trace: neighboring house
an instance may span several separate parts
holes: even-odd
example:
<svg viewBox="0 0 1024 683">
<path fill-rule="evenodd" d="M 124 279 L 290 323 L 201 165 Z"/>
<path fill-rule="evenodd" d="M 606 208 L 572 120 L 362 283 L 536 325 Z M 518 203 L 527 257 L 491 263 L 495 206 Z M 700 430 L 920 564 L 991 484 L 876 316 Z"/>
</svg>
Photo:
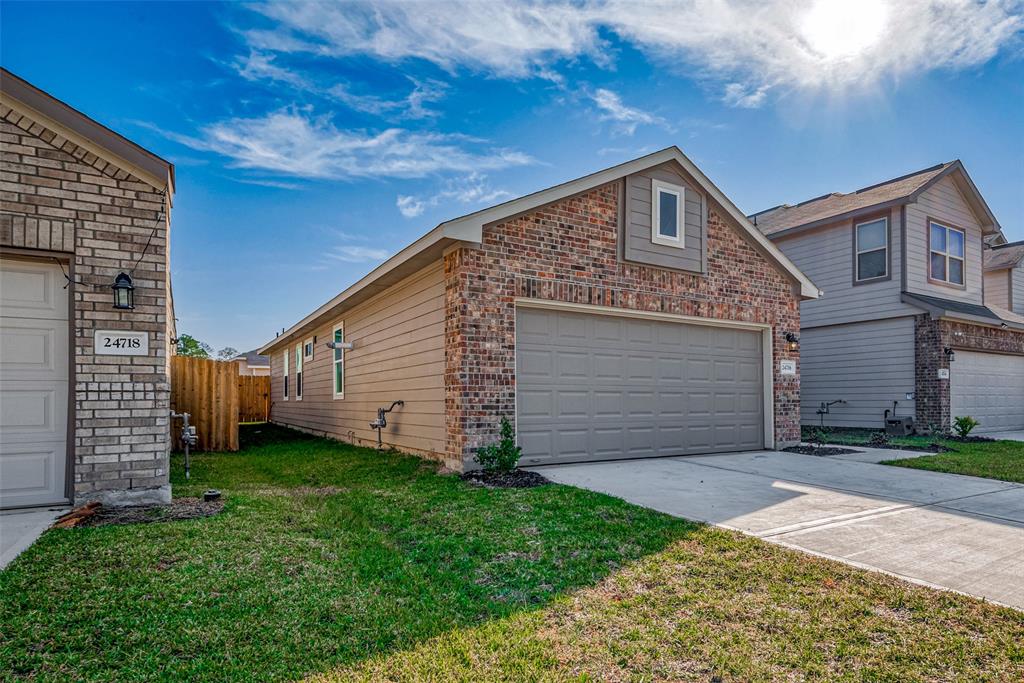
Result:
<svg viewBox="0 0 1024 683">
<path fill-rule="evenodd" d="M 998 245 L 984 251 L 984 277 L 985 301 L 988 305 L 1011 311 L 1018 315 L 1024 316 L 1024 240 L 1013 243 Z"/>
<path fill-rule="evenodd" d="M 806 301 L 801 306 L 802 423 L 819 424 L 821 404 L 839 400 L 822 419 L 827 426 L 883 427 L 886 410 L 915 417 L 919 426 L 948 426 L 956 415 L 971 415 L 981 421 L 980 432 L 1024 428 L 1024 320 L 987 300 L 983 280 L 987 243 L 1005 242 L 998 223 L 960 161 L 953 161 L 846 194 L 834 193 L 792 206 L 782 205 L 750 217 L 825 293 L 821 299 Z"/>
<path fill-rule="evenodd" d="M 270 375 L 270 357 L 259 354 L 258 350 L 253 350 L 230 359 L 238 364 L 239 375 L 248 376 L 265 376 Z"/>
<path fill-rule="evenodd" d="M 169 362 L 173 325 L 168 252 L 169 218 L 174 185 L 174 166 L 5 70 L 0 70 L 0 172 L 0 457 L 0 508 L 101 500 L 111 503 L 169 501 Z M 134 308 L 115 308 L 114 283 L 122 272 L 131 278 Z"/>
<path fill-rule="evenodd" d="M 475 449 L 495 440 L 502 415 L 514 421 L 525 465 L 783 447 L 799 440 L 798 350 L 785 337 L 799 332 L 799 301 L 818 296 L 818 290 L 678 149 L 674 147 L 441 224 L 258 350 L 272 357 L 272 421 L 358 443 L 377 443 L 369 422 L 394 401 L 405 401 L 387 416 L 384 444 L 437 459 L 458 470 L 471 466 Z"/>
</svg>

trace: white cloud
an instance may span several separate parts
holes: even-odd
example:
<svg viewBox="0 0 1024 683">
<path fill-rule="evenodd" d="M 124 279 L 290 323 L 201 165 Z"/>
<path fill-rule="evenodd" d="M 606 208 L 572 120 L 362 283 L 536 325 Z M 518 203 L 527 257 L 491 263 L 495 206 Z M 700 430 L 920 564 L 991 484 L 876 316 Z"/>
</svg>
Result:
<svg viewBox="0 0 1024 683">
<path fill-rule="evenodd" d="M 516 150 L 488 147 L 481 141 L 461 135 L 421 132 L 392 128 L 376 133 L 359 130 L 342 130 L 335 127 L 328 116 L 313 116 L 308 110 L 290 107 L 255 118 L 235 118 L 210 124 L 202 128 L 196 137 L 164 133 L 170 138 L 195 149 L 212 152 L 230 159 L 230 165 L 237 168 L 258 169 L 302 178 L 337 179 L 367 177 L 415 178 L 442 172 L 471 172 L 529 164 L 533 158 Z"/>
<path fill-rule="evenodd" d="M 847 92 L 938 69 L 965 69 L 984 63 L 1008 45 L 1019 41 L 1024 21 L 1021 0 L 774 0 L 692 0 L 684 4 L 671 0 L 595 0 L 505 3 L 468 0 L 428 3 L 379 0 L 375 2 L 323 3 L 273 3 L 258 5 L 258 11 L 278 23 L 277 30 L 246 33 L 252 48 L 288 53 L 301 52 L 337 57 L 365 55 L 389 62 L 420 58 L 452 71 L 461 67 L 510 78 L 537 76 L 558 80 L 557 66 L 582 57 L 607 66 L 611 61 L 602 33 L 611 33 L 649 54 L 662 65 L 716 85 L 729 105 L 744 107 L 762 106 L 771 94 L 794 90 Z"/>
<path fill-rule="evenodd" d="M 402 215 L 408 218 L 418 217 L 428 208 L 434 208 L 446 202 L 452 202 L 464 205 L 486 205 L 496 203 L 512 197 L 511 193 L 504 190 L 492 188 L 485 174 L 474 172 L 465 176 L 447 180 L 443 189 L 429 197 L 420 197 L 400 195 L 396 198 L 396 205 Z"/>
<path fill-rule="evenodd" d="M 347 245 L 335 247 L 326 253 L 326 257 L 333 260 L 349 263 L 379 262 L 388 258 L 390 254 L 387 250 L 383 249 L 359 246 Z"/>
<path fill-rule="evenodd" d="M 411 79 L 414 85 L 413 89 L 406 97 L 396 100 L 391 100 L 374 95 L 354 93 L 347 84 L 337 84 L 325 90 L 327 95 L 356 111 L 376 115 L 398 114 L 407 118 L 415 119 L 435 116 L 439 113 L 423 105 L 442 100 L 447 90 L 447 84 L 433 79 L 421 82 Z"/>
<path fill-rule="evenodd" d="M 265 80 L 280 83 L 285 83 L 300 89 L 308 89 L 311 85 L 304 77 L 276 63 L 276 55 L 251 49 L 249 55 L 237 58 L 232 65 L 238 74 L 247 80 L 252 81 Z"/>
<path fill-rule="evenodd" d="M 425 203 L 413 196 L 399 195 L 396 199 L 396 205 L 402 215 L 408 218 L 416 217 L 422 214 L 426 207 Z"/>
<path fill-rule="evenodd" d="M 639 124 L 652 124 L 665 125 L 665 120 L 640 109 L 627 106 L 623 103 L 619 95 L 609 89 L 599 88 L 590 96 L 602 113 L 601 120 L 608 120 L 616 122 L 619 131 L 628 135 L 633 135 Z"/>
</svg>

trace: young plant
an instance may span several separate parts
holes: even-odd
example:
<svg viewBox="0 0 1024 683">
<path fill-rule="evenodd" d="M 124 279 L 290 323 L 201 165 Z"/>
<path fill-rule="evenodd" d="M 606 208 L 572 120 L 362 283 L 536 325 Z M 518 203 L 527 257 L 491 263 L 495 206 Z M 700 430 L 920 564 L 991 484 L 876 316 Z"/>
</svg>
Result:
<svg viewBox="0 0 1024 683">
<path fill-rule="evenodd" d="M 815 449 L 821 449 L 828 442 L 831 432 L 830 428 L 824 427 L 816 427 L 811 430 L 808 441 Z"/>
<path fill-rule="evenodd" d="M 500 438 L 497 443 L 478 448 L 474 459 L 485 471 L 510 472 L 516 469 L 521 455 L 521 448 L 516 445 L 514 430 L 510 422 L 506 417 L 502 416 L 500 428 Z"/>
<path fill-rule="evenodd" d="M 954 429 L 958 436 L 965 439 L 971 431 L 981 423 L 970 416 L 959 416 L 954 418 Z"/>
</svg>

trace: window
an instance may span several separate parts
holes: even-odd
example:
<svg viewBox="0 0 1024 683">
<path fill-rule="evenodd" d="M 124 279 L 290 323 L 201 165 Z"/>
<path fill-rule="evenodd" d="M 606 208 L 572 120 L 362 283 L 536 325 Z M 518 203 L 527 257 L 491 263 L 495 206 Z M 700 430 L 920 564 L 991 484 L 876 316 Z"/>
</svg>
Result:
<svg viewBox="0 0 1024 683">
<path fill-rule="evenodd" d="M 888 218 L 882 218 L 855 224 L 856 281 L 861 282 L 888 277 L 888 245 L 889 239 Z"/>
<path fill-rule="evenodd" d="M 965 233 L 961 230 L 930 221 L 929 225 L 930 237 L 930 258 L 929 269 L 930 279 L 958 286 L 964 286 L 965 252 Z"/>
<path fill-rule="evenodd" d="M 652 185 L 652 242 L 663 245 L 684 248 L 685 223 L 683 206 L 685 195 L 685 191 L 683 187 L 653 180 Z"/>
<path fill-rule="evenodd" d="M 294 351 L 295 355 L 295 397 L 297 401 L 302 400 L 303 390 L 303 367 L 302 346 L 301 344 L 297 344 Z"/>
<path fill-rule="evenodd" d="M 283 400 L 289 400 L 289 353 L 286 348 L 283 352 Z"/>
<path fill-rule="evenodd" d="M 304 361 L 309 361 L 313 360 L 314 350 L 314 338 L 310 338 L 305 341 L 303 345 L 303 357 Z"/>
<path fill-rule="evenodd" d="M 344 348 L 333 348 L 333 390 L 335 399 L 344 399 Z M 344 330 L 343 323 L 338 323 L 333 330 L 333 343 L 341 345 L 344 341 Z"/>
</svg>

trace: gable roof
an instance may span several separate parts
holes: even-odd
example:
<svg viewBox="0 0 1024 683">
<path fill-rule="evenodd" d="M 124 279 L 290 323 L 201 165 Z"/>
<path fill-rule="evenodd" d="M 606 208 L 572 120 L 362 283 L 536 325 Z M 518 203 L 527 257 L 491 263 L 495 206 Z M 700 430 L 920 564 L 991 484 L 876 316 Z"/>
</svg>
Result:
<svg viewBox="0 0 1024 683">
<path fill-rule="evenodd" d="M 269 367 L 270 363 L 270 359 L 269 356 L 261 355 L 257 349 L 255 349 L 238 355 L 230 360 L 235 361 L 244 360 L 249 367 Z"/>
<path fill-rule="evenodd" d="M 259 349 L 259 353 L 266 353 L 313 326 L 319 318 L 329 313 L 338 313 L 385 289 L 391 284 L 438 258 L 448 247 L 459 243 L 478 244 L 482 241 L 484 227 L 503 221 L 628 176 L 668 162 L 677 162 L 725 212 L 777 268 L 799 284 L 801 297 L 811 299 L 821 297 L 821 292 L 806 275 L 750 222 L 744 214 L 674 145 L 657 152 L 536 192 L 444 222 L 387 260 L 363 278 L 321 306 Z"/>
<path fill-rule="evenodd" d="M 167 189 L 168 199 L 173 195 L 175 179 L 173 164 L 119 134 L 0 66 L 0 102 L 45 127 L 158 189 Z"/>
<path fill-rule="evenodd" d="M 803 230 L 915 201 L 924 192 L 943 178 L 954 174 L 965 197 L 982 219 L 983 231 L 986 235 L 1000 232 L 998 223 L 960 161 L 954 160 L 891 179 L 848 193 L 831 193 L 793 205 L 784 204 L 750 215 L 751 219 L 762 233 L 775 239 L 787 233 Z"/>
<path fill-rule="evenodd" d="M 1006 269 L 1016 267 L 1024 261 L 1024 241 L 1015 242 L 997 246 L 984 250 L 984 271 L 990 271 Z"/>
</svg>

